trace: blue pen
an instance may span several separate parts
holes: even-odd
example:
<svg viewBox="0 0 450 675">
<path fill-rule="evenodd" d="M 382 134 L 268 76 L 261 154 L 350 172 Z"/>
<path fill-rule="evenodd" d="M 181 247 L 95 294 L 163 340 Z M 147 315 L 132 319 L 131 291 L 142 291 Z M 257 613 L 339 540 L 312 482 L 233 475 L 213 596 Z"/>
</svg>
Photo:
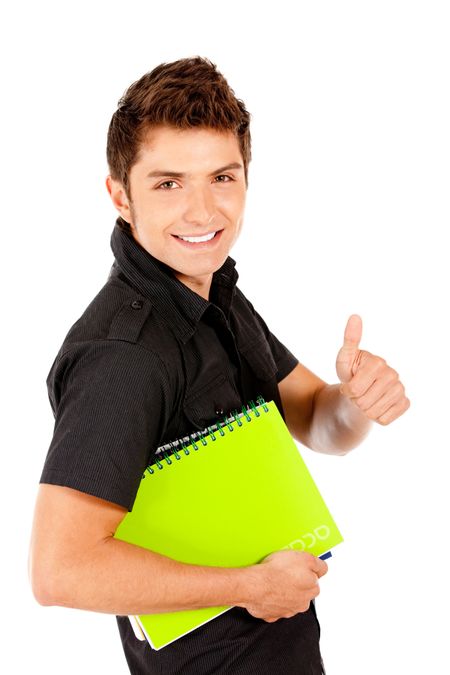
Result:
<svg viewBox="0 0 450 675">
<path fill-rule="evenodd" d="M 320 559 L 325 560 L 331 557 L 332 557 L 332 555 L 331 551 L 329 551 L 319 556 Z"/>
</svg>

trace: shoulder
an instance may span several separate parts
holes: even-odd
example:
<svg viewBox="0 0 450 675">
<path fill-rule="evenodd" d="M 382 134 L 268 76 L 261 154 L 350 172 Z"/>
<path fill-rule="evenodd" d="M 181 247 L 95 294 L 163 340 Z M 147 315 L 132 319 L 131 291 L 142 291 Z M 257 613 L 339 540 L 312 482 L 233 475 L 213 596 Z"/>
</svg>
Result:
<svg viewBox="0 0 450 675">
<path fill-rule="evenodd" d="M 121 351 L 126 351 L 123 343 L 136 346 L 143 352 L 147 351 L 157 355 L 164 363 L 170 363 L 178 349 L 173 335 L 167 330 L 167 326 L 149 298 L 143 296 L 116 273 L 110 275 L 107 281 L 86 307 L 81 315 L 72 325 L 65 336 L 57 356 L 59 358 L 79 345 L 87 345 L 94 342 L 106 341 Z"/>
<path fill-rule="evenodd" d="M 126 283 L 118 277 L 110 277 L 104 285 L 86 307 L 81 315 L 70 328 L 64 339 L 63 346 L 64 347 L 76 342 L 104 339 L 121 339 L 133 342 L 138 342 L 140 330 L 152 314 L 152 305 L 150 301 L 142 296 Z"/>
<path fill-rule="evenodd" d="M 54 360 L 47 378 L 47 387 L 52 388 L 66 380 L 70 374 L 80 373 L 89 378 L 92 373 L 103 373 L 113 369 L 118 373 L 122 371 L 124 376 L 132 379 L 133 373 L 152 374 L 155 380 L 167 382 L 170 389 L 177 389 L 180 371 L 178 364 L 179 347 L 175 338 L 170 332 L 150 300 L 142 295 L 118 276 L 110 276 L 105 284 L 86 307 L 81 315 L 69 329 Z"/>
</svg>

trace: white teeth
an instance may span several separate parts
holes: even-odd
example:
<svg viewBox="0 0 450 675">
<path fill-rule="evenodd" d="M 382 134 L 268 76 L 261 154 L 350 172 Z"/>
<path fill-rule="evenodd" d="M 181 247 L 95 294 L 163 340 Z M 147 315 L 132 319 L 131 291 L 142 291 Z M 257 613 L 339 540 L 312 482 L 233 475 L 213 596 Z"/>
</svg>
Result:
<svg viewBox="0 0 450 675">
<path fill-rule="evenodd" d="M 189 242 L 194 243 L 204 242 L 210 240 L 215 236 L 216 232 L 212 232 L 212 233 L 199 237 L 185 237 L 178 235 L 177 236 L 182 239 Z"/>
</svg>

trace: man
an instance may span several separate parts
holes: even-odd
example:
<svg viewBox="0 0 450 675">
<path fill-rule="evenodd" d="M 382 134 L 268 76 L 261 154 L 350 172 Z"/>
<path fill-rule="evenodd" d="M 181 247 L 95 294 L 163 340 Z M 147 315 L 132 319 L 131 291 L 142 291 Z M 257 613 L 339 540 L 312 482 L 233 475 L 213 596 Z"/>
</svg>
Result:
<svg viewBox="0 0 450 675">
<path fill-rule="evenodd" d="M 275 401 L 294 438 L 316 451 L 343 455 L 361 442 L 374 422 L 389 424 L 410 406 L 396 372 L 381 358 L 359 348 L 362 328 L 360 316 L 350 316 L 336 362 L 339 384 L 329 385 L 309 370 L 278 340 L 236 284 L 238 275 L 229 253 L 242 228 L 250 157 L 249 114 L 212 63 L 198 57 L 161 65 L 131 85 L 122 98 L 109 126 L 107 153 L 109 169 L 106 186 L 119 215 L 110 240 L 115 259 L 108 280 L 68 333 L 46 380 L 55 417 L 55 429 L 41 477 L 30 552 L 30 576 L 34 593 L 40 604 L 67 606 L 115 614 L 131 673 L 323 673 L 314 601 L 327 563 L 303 551 L 281 551 L 270 554 L 262 563 L 239 569 L 187 565 L 113 538 L 114 531 L 133 504 L 143 471 L 152 461 L 156 448 L 195 429 L 201 429 L 258 395 Z M 234 608 L 157 652 L 135 637 L 127 615 L 231 604 Z"/>
</svg>

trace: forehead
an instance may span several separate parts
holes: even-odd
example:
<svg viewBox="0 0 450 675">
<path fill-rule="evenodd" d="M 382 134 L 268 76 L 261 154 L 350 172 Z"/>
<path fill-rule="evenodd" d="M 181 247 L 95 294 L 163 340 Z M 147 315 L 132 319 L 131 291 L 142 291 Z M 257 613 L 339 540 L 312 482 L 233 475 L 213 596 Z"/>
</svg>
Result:
<svg viewBox="0 0 450 675">
<path fill-rule="evenodd" d="M 162 160 L 170 164 L 172 168 L 185 163 L 190 165 L 195 164 L 208 166 L 224 159 L 224 163 L 242 160 L 238 139 L 232 131 L 224 131 L 201 127 L 186 129 L 179 129 L 165 125 L 148 130 L 143 137 L 138 154 L 137 163 L 152 168 L 159 167 Z M 179 167 L 181 171 L 184 167 Z"/>
</svg>

